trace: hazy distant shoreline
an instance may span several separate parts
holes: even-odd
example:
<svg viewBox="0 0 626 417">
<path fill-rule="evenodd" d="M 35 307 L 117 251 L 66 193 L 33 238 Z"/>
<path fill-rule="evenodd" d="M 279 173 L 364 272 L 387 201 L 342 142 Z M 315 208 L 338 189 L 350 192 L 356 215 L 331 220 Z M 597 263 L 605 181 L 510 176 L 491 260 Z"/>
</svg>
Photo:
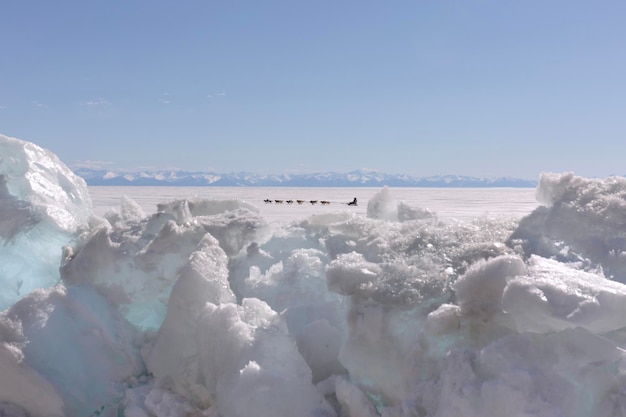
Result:
<svg viewBox="0 0 626 417">
<path fill-rule="evenodd" d="M 89 186 L 161 186 L 174 187 L 178 186 L 209 187 L 318 187 L 326 188 L 339 187 L 380 187 L 387 186 L 391 187 L 424 188 L 537 188 L 537 181 L 509 177 L 487 178 L 453 175 L 443 175 L 424 177 L 419 177 L 401 174 L 391 174 L 363 171 L 355 171 L 347 173 L 282 174 L 278 175 L 264 175 L 247 173 L 221 174 L 217 173 L 182 171 L 160 171 L 118 172 L 84 168 L 80 168 L 75 171 L 77 175 L 81 176 Z"/>
</svg>

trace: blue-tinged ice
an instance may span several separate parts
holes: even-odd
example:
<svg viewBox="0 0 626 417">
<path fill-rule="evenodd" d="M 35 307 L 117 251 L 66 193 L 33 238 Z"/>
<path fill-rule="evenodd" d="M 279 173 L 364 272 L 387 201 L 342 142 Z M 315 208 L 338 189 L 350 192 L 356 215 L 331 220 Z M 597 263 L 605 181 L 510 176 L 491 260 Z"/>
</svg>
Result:
<svg viewBox="0 0 626 417">
<path fill-rule="evenodd" d="M 32 143 L 5 136 L 0 134 L 0 247 L 0 311 L 35 289 L 53 286 L 59 281 L 58 267 L 63 253 L 63 247 L 72 243 L 74 236 L 80 229 L 86 227 L 92 214 L 91 202 L 85 182 L 64 165 L 53 153 Z"/>
<path fill-rule="evenodd" d="M 158 212 L 148 217 L 141 218 L 129 199 L 122 200 L 121 212 L 107 214 L 108 224 L 96 229 L 75 247 L 73 256 L 61 265 L 62 280 L 69 284 L 88 284 L 96 286 L 100 292 L 116 303 L 129 321 L 143 329 L 158 329 L 166 315 L 168 298 L 174 284 L 188 266 L 192 253 L 202 249 L 205 237 L 210 235 L 216 238 L 219 245 L 226 254 L 235 255 L 264 234 L 265 222 L 244 204 L 229 204 L 181 200 L 160 206 Z M 190 205 L 202 210 L 190 210 Z"/>
<path fill-rule="evenodd" d="M 114 306 L 89 286 L 67 287 L 60 285 L 55 288 L 36 290 L 0 314 L 0 368 L 4 371 L 0 375 L 0 403 L 4 401 L 21 406 L 31 415 L 43 415 L 89 416 L 97 413 L 104 416 L 115 416 L 121 399 L 126 391 L 128 379 L 146 372 L 136 341 L 136 331 L 123 319 Z"/>
</svg>

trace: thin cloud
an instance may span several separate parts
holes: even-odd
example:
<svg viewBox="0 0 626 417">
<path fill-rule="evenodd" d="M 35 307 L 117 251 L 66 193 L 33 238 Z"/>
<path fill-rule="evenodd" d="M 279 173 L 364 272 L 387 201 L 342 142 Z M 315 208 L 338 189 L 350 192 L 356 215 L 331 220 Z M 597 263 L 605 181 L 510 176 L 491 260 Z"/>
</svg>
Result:
<svg viewBox="0 0 626 417">
<path fill-rule="evenodd" d="M 220 92 L 218 93 L 211 93 L 206 96 L 209 98 L 221 97 L 226 96 L 226 93 Z"/>
<path fill-rule="evenodd" d="M 0 110 L 5 110 L 9 107 L 3 105 L 0 105 Z"/>
<path fill-rule="evenodd" d="M 34 106 L 38 108 L 48 108 L 48 106 L 38 101 L 34 101 L 32 102 L 33 106 Z"/>
<path fill-rule="evenodd" d="M 175 172 L 180 171 L 189 171 L 189 169 L 180 167 L 181 166 L 173 165 L 158 166 L 154 165 L 139 165 L 131 169 L 125 168 L 126 171 L 138 172 L 171 171 Z"/>
<path fill-rule="evenodd" d="M 102 98 L 98 98 L 98 99 L 87 101 L 80 104 L 87 107 L 92 107 L 104 105 L 108 105 L 112 104 L 108 101 Z"/>
<path fill-rule="evenodd" d="M 158 102 L 162 104 L 170 104 L 171 102 L 171 100 L 169 98 L 169 94 L 170 93 L 167 92 L 163 93 L 161 98 L 159 98 Z"/>
<path fill-rule="evenodd" d="M 109 161 L 87 160 L 83 160 L 85 161 L 77 161 L 76 163 L 72 164 L 73 168 L 77 169 L 79 168 L 100 169 L 106 169 L 114 165 L 114 163 Z"/>
</svg>

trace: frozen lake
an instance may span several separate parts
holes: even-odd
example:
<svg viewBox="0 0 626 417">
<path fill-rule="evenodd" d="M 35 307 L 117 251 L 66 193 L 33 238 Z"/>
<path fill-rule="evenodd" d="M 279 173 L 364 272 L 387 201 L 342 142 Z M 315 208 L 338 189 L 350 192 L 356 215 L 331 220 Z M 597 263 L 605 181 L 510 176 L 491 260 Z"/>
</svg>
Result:
<svg viewBox="0 0 626 417">
<path fill-rule="evenodd" d="M 197 197 L 212 199 L 239 199 L 258 206 L 264 218 L 271 222 L 287 222 L 304 218 L 316 214 L 349 210 L 358 214 L 366 215 L 367 201 L 382 188 L 322 188 L 310 187 L 302 188 L 280 187 L 151 187 L 93 186 L 89 188 L 96 214 L 103 215 L 107 210 L 119 207 L 120 197 L 126 195 L 138 203 L 147 214 L 155 212 L 158 203 L 184 198 Z M 466 220 L 482 216 L 508 216 L 521 217 L 529 213 L 537 207 L 534 188 L 390 188 L 390 192 L 395 199 L 414 207 L 429 209 L 437 213 L 441 220 L 449 220 L 453 219 Z M 265 199 L 294 200 L 293 204 L 264 203 Z M 327 205 L 310 204 L 311 200 L 325 200 L 331 203 Z M 347 205 L 355 196 L 359 203 L 356 207 Z M 297 205 L 296 200 L 306 200 L 302 205 Z"/>
</svg>

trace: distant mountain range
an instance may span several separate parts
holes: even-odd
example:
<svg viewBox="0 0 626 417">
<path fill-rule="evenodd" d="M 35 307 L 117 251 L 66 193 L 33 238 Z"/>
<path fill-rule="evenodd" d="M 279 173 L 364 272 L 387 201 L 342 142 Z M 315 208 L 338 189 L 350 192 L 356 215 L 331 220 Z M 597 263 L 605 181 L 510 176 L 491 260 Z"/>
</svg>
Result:
<svg viewBox="0 0 626 417">
<path fill-rule="evenodd" d="M 450 175 L 421 177 L 397 174 L 390 174 L 367 171 L 356 171 L 345 173 L 286 174 L 276 175 L 261 175 L 242 172 L 226 174 L 173 170 L 167 170 L 132 172 L 118 172 L 114 171 L 84 168 L 79 168 L 73 172 L 85 179 L 88 185 L 93 186 L 234 186 L 261 187 L 378 187 L 386 185 L 392 187 L 451 187 L 479 188 L 490 187 L 502 187 L 533 188 L 537 186 L 537 181 L 507 177 L 493 178 L 479 178 L 467 176 Z"/>
</svg>

